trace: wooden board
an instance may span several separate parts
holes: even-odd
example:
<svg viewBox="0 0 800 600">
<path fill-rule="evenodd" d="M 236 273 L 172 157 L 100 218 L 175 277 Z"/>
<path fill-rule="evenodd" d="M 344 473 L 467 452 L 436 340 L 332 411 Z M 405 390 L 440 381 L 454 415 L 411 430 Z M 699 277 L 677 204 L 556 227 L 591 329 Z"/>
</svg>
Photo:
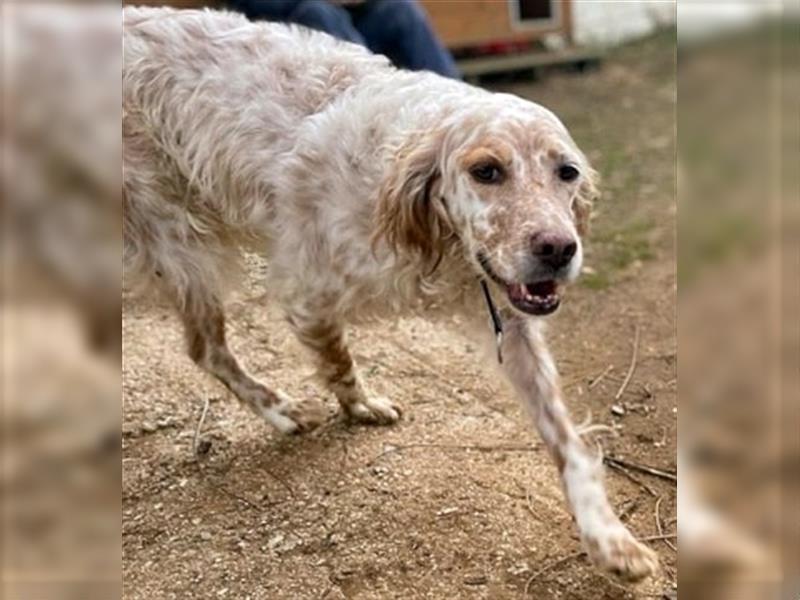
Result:
<svg viewBox="0 0 800 600">
<path fill-rule="evenodd" d="M 564 65 L 573 65 L 577 68 L 584 68 L 588 66 L 595 65 L 603 59 L 602 54 L 595 50 L 572 48 L 568 48 L 563 50 L 548 52 L 543 51 L 516 53 L 504 55 L 479 57 L 457 61 L 459 69 L 467 80 L 475 80 L 482 75 Z"/>
<path fill-rule="evenodd" d="M 560 17 L 557 22 L 527 23 L 513 23 L 510 4 L 507 0 L 419 0 L 428 14 L 439 36 L 448 47 L 457 48 L 473 46 L 489 42 L 529 41 L 538 39 L 549 33 L 562 33 L 569 42 L 571 38 L 571 2 L 567 0 L 557 0 Z"/>
</svg>

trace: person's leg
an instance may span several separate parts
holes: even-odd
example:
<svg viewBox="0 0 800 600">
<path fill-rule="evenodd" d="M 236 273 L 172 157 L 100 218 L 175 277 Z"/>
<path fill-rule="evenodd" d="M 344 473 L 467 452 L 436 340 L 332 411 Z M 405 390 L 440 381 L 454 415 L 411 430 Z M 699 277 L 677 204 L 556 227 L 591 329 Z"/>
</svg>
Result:
<svg viewBox="0 0 800 600">
<path fill-rule="evenodd" d="M 415 0 L 371 0 L 356 13 L 355 25 L 366 41 L 366 45 L 374 52 L 384 54 L 399 66 L 414 70 L 429 70 L 451 78 L 459 78 L 460 74 L 450 54 L 439 41 L 424 12 Z"/>
<path fill-rule="evenodd" d="M 282 21 L 287 19 L 289 14 L 299 6 L 303 0 L 229 0 L 227 5 L 238 11 L 244 13 L 250 20 L 261 20 Z"/>
<path fill-rule="evenodd" d="M 360 44 L 366 45 L 364 39 L 354 26 L 349 15 L 346 10 L 325 0 L 230 0 L 229 5 L 233 8 L 242 12 L 251 20 L 261 20 L 282 21 L 296 23 L 314 29 L 326 32 L 340 39 Z"/>
<path fill-rule="evenodd" d="M 340 39 L 366 46 L 365 40 L 353 25 L 351 18 L 347 11 L 324 0 L 303 0 L 289 13 L 286 20 L 328 33 Z"/>
</svg>

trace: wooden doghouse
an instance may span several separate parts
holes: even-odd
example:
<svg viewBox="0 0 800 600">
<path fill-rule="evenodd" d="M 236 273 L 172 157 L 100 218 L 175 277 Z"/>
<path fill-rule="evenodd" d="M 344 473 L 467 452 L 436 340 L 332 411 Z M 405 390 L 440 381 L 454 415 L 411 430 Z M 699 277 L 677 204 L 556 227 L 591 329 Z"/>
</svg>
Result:
<svg viewBox="0 0 800 600">
<path fill-rule="evenodd" d="M 454 52 L 463 75 L 469 80 L 476 80 L 487 74 L 512 71 L 534 71 L 553 65 L 568 65 L 581 70 L 598 62 L 601 56 L 596 50 L 574 47 L 573 42 L 573 0 L 419 0 L 429 15 L 436 31 L 449 49 Z"/>
<path fill-rule="evenodd" d="M 572 25 L 572 0 L 420 0 L 431 19 L 437 32 L 447 46 L 452 49 L 468 48 L 492 43 L 533 42 L 542 40 L 544 36 L 554 34 L 562 37 L 567 45 L 571 43 Z"/>
</svg>

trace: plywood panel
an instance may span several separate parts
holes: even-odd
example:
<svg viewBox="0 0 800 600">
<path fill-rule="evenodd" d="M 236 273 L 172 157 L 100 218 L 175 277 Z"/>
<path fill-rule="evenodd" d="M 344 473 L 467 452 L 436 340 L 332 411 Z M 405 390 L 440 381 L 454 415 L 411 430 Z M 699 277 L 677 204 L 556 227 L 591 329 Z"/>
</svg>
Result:
<svg viewBox="0 0 800 600">
<path fill-rule="evenodd" d="M 570 2 L 566 0 L 558 1 L 562 16 L 559 23 L 543 24 L 524 24 L 512 23 L 510 7 L 507 0 L 420 0 L 441 39 L 448 47 L 461 47 L 496 41 L 520 41 L 536 39 L 547 33 L 560 32 L 569 37 L 570 12 Z"/>
</svg>

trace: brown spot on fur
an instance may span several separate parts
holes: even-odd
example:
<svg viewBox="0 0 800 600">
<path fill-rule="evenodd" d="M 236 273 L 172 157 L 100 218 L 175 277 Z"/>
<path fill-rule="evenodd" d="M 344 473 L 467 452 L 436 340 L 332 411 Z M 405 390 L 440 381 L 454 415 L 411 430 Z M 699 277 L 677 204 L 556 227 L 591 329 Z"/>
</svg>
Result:
<svg viewBox="0 0 800 600">
<path fill-rule="evenodd" d="M 464 153 L 460 160 L 461 168 L 467 171 L 478 165 L 488 162 L 495 162 L 502 166 L 508 168 L 512 162 L 513 150 L 501 141 L 492 137 L 486 137 L 479 141 L 476 146 Z"/>
<path fill-rule="evenodd" d="M 563 473 L 566 463 L 565 457 L 563 455 L 561 446 L 557 445 L 550 448 L 553 459 L 558 469 L 559 473 Z"/>
<path fill-rule="evenodd" d="M 444 253 L 448 244 L 454 241 L 454 229 L 445 204 L 436 192 L 441 176 L 438 167 L 439 154 L 442 150 L 444 130 L 426 133 L 421 139 L 417 137 L 411 139 L 396 152 L 397 160 L 380 189 L 376 206 L 376 225 L 372 238 L 373 248 L 378 240 L 385 240 L 393 251 L 398 252 L 405 249 L 417 252 L 426 264 L 437 264 Z"/>
<path fill-rule="evenodd" d="M 346 376 L 351 373 L 353 366 L 353 362 L 348 350 L 340 340 L 319 349 L 319 355 L 324 364 L 330 367 L 331 371 L 328 371 L 327 378 L 330 383 L 335 383 L 339 382 Z"/>
<path fill-rule="evenodd" d="M 341 383 L 352 371 L 354 363 L 345 344 L 343 333 L 337 325 L 321 322 L 300 328 L 297 332 L 298 338 L 305 344 L 316 352 L 321 372 L 329 384 Z M 344 385 L 355 385 L 355 379 L 351 375 L 352 383 Z"/>
<path fill-rule="evenodd" d="M 188 353 L 190 357 L 194 362 L 199 363 L 204 357 L 206 348 L 205 339 L 201 332 L 195 329 L 191 329 L 187 328 L 186 334 L 188 346 Z"/>
<path fill-rule="evenodd" d="M 213 316 L 209 319 L 210 335 L 215 344 L 224 345 L 225 343 L 225 320 L 224 315 L 221 311 Z"/>
<path fill-rule="evenodd" d="M 573 202 L 572 208 L 578 232 L 581 236 L 587 235 L 589 232 L 590 219 L 593 206 L 599 195 L 598 187 L 599 181 L 599 176 L 593 169 L 584 175 L 584 180 L 581 184 L 577 194 Z"/>
<path fill-rule="evenodd" d="M 251 378 L 241 367 L 227 346 L 225 335 L 225 318 L 222 306 L 218 300 L 189 292 L 178 307 L 183 320 L 189 355 L 195 362 L 216 378 L 237 396 L 240 401 L 256 409 L 273 406 L 278 400 L 276 394 L 257 381 Z"/>
<path fill-rule="evenodd" d="M 265 394 L 261 400 L 261 404 L 263 408 L 268 408 L 278 403 L 278 397 L 272 392 L 264 387 Z"/>
</svg>

